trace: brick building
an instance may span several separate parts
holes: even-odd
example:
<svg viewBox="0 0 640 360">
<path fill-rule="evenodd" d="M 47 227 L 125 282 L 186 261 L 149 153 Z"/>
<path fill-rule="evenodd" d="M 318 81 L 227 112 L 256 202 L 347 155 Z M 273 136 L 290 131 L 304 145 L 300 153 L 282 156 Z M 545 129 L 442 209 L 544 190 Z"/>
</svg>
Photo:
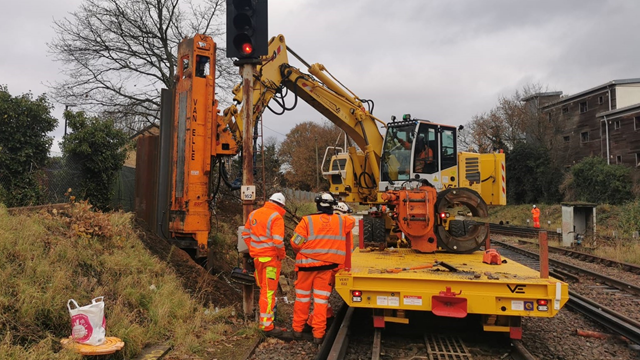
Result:
<svg viewBox="0 0 640 360">
<path fill-rule="evenodd" d="M 607 159 L 610 164 L 624 164 L 637 169 L 640 162 L 640 78 L 615 80 L 569 96 L 562 96 L 562 92 L 536 93 L 521 100 L 539 109 L 553 129 L 555 145 L 560 162 L 568 167 L 578 162 L 585 157 L 598 156 Z"/>
</svg>

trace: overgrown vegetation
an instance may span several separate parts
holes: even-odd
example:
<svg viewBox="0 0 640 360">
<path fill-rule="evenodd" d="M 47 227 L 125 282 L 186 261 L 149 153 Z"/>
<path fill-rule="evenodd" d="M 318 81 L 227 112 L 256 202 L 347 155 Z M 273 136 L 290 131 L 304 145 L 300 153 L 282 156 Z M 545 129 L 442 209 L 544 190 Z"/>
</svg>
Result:
<svg viewBox="0 0 640 360">
<path fill-rule="evenodd" d="M 540 202 L 551 203 L 557 202 L 561 200 L 562 196 L 559 190 L 559 186 L 562 179 L 562 170 L 552 162 L 548 149 L 542 146 L 521 142 L 523 143 L 518 143 L 506 154 L 507 180 L 507 187 L 508 203 L 518 204 L 521 203 L 536 203 Z"/>
<path fill-rule="evenodd" d="M 0 86 L 0 201 L 10 207 L 40 204 L 44 194 L 38 182 L 39 169 L 46 163 L 53 138 L 46 135 L 57 127 L 57 120 L 51 116 L 52 105 L 45 95 L 41 95 L 34 99 L 32 93 L 26 93 L 15 97 L 10 94 L 6 86 Z"/>
<path fill-rule="evenodd" d="M 93 212 L 87 203 L 78 203 L 66 210 L 45 212 L 34 215 L 24 214 L 10 215 L 4 206 L 0 205 L 0 274 L 3 280 L 0 284 L 0 359 L 81 359 L 75 353 L 62 349 L 59 340 L 70 335 L 70 320 L 66 305 L 68 299 L 72 298 L 84 305 L 96 296 L 104 296 L 106 305 L 107 335 L 121 338 L 125 343 L 125 348 L 115 355 L 115 359 L 133 358 L 147 344 L 166 343 L 174 347 L 171 358 L 211 358 L 216 342 L 229 337 L 241 337 L 233 308 L 219 309 L 204 306 L 184 290 L 174 271 L 165 263 L 152 256 L 139 240 L 132 226 L 131 214 Z M 251 334 L 252 330 L 246 329 L 244 333 Z"/>
<path fill-rule="evenodd" d="M 99 209 L 104 210 L 109 208 L 113 192 L 113 185 L 119 171 L 122 167 L 126 158 L 126 152 L 127 136 L 123 131 L 116 128 L 114 122 L 110 120 L 87 116 L 84 112 L 65 111 L 64 115 L 68 123 L 71 132 L 65 136 L 61 145 L 63 151 L 68 160 L 78 164 L 81 169 L 80 189 L 74 189 L 81 199 L 86 199 Z"/>
<path fill-rule="evenodd" d="M 611 204 L 621 204 L 633 199 L 632 186 L 631 169 L 625 166 L 607 164 L 605 159 L 593 157 L 583 159 L 580 163 L 573 166 L 570 173 L 563 184 L 563 189 L 568 199 L 580 201 L 593 202 L 600 204 L 606 203 Z"/>
</svg>

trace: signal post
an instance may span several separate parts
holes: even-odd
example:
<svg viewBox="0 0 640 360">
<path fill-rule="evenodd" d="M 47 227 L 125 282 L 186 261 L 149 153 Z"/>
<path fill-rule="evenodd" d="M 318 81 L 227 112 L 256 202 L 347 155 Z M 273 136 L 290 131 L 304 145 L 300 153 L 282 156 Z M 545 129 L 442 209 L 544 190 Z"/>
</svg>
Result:
<svg viewBox="0 0 640 360">
<path fill-rule="evenodd" d="M 227 58 L 238 58 L 233 63 L 240 68 L 240 73 L 243 78 L 242 82 L 243 104 L 242 108 L 243 126 L 243 189 L 247 186 L 253 186 L 253 131 L 254 127 L 253 118 L 253 78 L 257 65 L 261 63 L 260 56 L 267 55 L 268 45 L 268 5 L 267 0 L 227 0 Z M 254 307 L 254 296 L 253 285 L 243 285 L 243 311 L 246 318 L 252 315 Z M 255 197 L 250 200 L 243 199 L 243 219 L 245 223 L 249 215 L 253 210 L 255 203 Z M 246 253 L 243 259 L 243 267 L 246 271 L 250 258 Z"/>
</svg>

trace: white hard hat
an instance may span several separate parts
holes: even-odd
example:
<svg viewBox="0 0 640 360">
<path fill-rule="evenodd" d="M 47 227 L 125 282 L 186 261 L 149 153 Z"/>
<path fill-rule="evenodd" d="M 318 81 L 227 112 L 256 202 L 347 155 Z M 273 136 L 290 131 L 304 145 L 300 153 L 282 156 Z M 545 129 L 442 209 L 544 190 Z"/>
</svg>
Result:
<svg viewBox="0 0 640 360">
<path fill-rule="evenodd" d="M 330 207 L 334 206 L 336 204 L 336 200 L 335 199 L 331 194 L 327 193 L 323 193 L 323 194 L 316 196 L 315 201 L 317 205 L 318 206 L 327 208 Z"/>
<path fill-rule="evenodd" d="M 284 207 L 285 205 L 285 196 L 281 193 L 275 193 L 268 199 L 272 202 L 274 202 Z"/>
<path fill-rule="evenodd" d="M 333 207 L 334 211 L 337 211 L 343 214 L 345 214 L 352 213 L 352 209 L 344 202 L 340 201 Z"/>
<path fill-rule="evenodd" d="M 536 205 L 534 203 L 533 208 L 536 208 Z"/>
</svg>

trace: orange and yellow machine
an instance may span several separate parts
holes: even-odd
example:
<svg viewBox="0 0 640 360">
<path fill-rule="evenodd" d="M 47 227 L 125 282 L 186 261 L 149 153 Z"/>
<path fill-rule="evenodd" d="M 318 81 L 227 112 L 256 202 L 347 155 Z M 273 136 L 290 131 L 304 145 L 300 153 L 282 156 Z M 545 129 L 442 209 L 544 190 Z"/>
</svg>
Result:
<svg viewBox="0 0 640 360">
<path fill-rule="evenodd" d="M 212 214 L 209 205 L 211 200 L 210 181 L 213 161 L 215 157 L 236 155 L 238 151 L 236 142 L 231 132 L 218 112 L 218 102 L 215 98 L 215 81 L 216 45 L 211 37 L 198 34 L 194 38 L 184 39 L 178 46 L 178 65 L 175 86 L 171 153 L 171 192 L 169 218 L 170 239 L 179 242 L 182 248 L 196 248 L 196 257 L 207 257 L 208 241 Z"/>
</svg>

